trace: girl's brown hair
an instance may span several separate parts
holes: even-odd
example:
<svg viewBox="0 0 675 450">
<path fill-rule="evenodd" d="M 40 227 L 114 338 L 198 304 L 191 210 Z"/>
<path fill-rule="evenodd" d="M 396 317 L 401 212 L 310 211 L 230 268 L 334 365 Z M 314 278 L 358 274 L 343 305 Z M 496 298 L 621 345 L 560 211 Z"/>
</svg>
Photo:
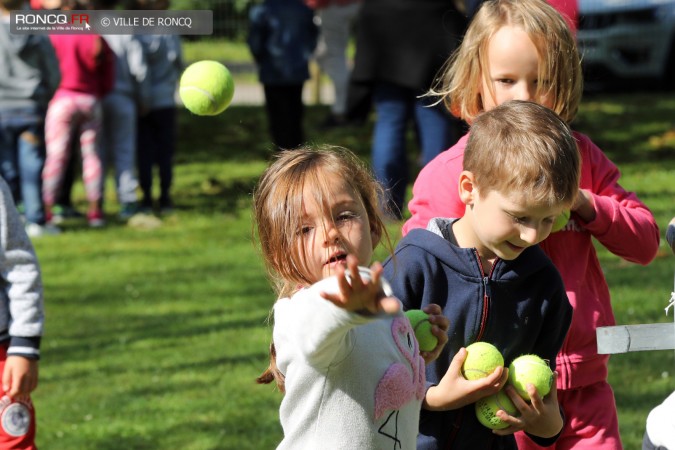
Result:
<svg viewBox="0 0 675 450">
<path fill-rule="evenodd" d="M 573 120 L 577 113 L 583 90 L 583 82 L 580 59 L 574 36 L 563 16 L 544 0 L 490 0 L 484 2 L 472 21 L 459 48 L 448 60 L 442 70 L 443 75 L 426 95 L 438 97 L 452 114 L 470 123 L 484 110 L 480 92 L 480 76 L 489 79 L 488 47 L 490 40 L 498 30 L 505 26 L 514 26 L 523 29 L 528 35 L 537 49 L 540 61 L 538 79 L 548 81 L 539 85 L 539 95 L 548 94 L 553 100 L 552 109 L 564 120 L 569 123 Z"/>
<path fill-rule="evenodd" d="M 371 230 L 375 236 L 382 237 L 386 247 L 391 250 L 391 242 L 378 208 L 378 199 L 383 197 L 381 187 L 365 164 L 349 150 L 335 146 L 304 147 L 277 153 L 274 160 L 262 175 L 253 194 L 254 231 L 253 236 L 259 247 L 270 279 L 279 298 L 291 296 L 300 286 L 310 285 L 317 280 L 310 279 L 303 247 L 298 245 L 298 230 L 302 227 L 303 205 L 303 193 L 306 186 L 311 186 L 314 199 L 318 205 L 324 205 L 334 190 L 327 183 L 327 175 L 336 175 L 344 179 L 347 183 L 360 197 L 367 212 Z M 275 379 L 278 386 L 283 392 L 283 376 L 276 367 L 274 343 L 270 347 L 270 367 L 256 380 L 260 383 L 269 383 Z"/>
</svg>

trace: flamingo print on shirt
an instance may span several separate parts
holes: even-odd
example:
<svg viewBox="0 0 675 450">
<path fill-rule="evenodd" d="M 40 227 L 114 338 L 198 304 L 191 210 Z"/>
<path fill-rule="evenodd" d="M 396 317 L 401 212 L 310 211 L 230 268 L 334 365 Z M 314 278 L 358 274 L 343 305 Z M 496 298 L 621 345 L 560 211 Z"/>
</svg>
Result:
<svg viewBox="0 0 675 450">
<path fill-rule="evenodd" d="M 389 366 L 377 386 L 375 393 L 375 420 L 380 419 L 387 410 L 397 410 L 413 399 L 423 400 L 425 391 L 425 370 L 424 361 L 419 352 L 419 346 L 409 321 L 404 315 L 393 319 L 391 327 L 392 335 L 399 350 L 409 364 L 397 362 Z"/>
</svg>

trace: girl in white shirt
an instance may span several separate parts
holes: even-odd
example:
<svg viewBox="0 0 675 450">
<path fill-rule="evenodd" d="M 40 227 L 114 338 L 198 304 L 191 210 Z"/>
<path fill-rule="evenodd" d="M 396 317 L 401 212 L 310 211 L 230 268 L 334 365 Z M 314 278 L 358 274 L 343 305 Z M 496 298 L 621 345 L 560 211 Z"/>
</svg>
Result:
<svg viewBox="0 0 675 450">
<path fill-rule="evenodd" d="M 386 448 L 415 449 L 420 407 L 425 393 L 425 362 L 436 358 L 447 341 L 448 322 L 436 304 L 428 308 L 432 330 L 440 342 L 432 352 L 421 352 L 409 321 L 402 313 L 399 300 L 391 295 L 386 281 L 381 278 L 382 266 L 377 262 L 368 269 L 359 265 L 369 264 L 375 248 L 383 237 L 390 244 L 378 207 L 380 188 L 370 173 L 355 155 L 345 149 L 331 148 L 305 148 L 281 152 L 264 173 L 254 193 L 254 207 L 257 237 L 269 274 L 276 287 L 279 297 L 274 306 L 274 325 L 270 367 L 257 381 L 264 384 L 274 380 L 285 395 L 280 408 L 280 419 L 285 435 L 278 449 L 382 449 Z"/>
</svg>

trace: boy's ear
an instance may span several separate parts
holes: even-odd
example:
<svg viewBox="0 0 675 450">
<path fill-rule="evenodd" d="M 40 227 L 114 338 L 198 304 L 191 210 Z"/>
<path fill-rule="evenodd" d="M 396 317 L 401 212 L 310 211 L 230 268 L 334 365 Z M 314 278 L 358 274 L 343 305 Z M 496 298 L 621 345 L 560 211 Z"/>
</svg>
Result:
<svg viewBox="0 0 675 450">
<path fill-rule="evenodd" d="M 472 205 L 477 194 L 477 189 L 475 185 L 474 173 L 465 170 L 460 173 L 458 186 L 459 196 L 462 202 L 466 205 Z"/>
</svg>

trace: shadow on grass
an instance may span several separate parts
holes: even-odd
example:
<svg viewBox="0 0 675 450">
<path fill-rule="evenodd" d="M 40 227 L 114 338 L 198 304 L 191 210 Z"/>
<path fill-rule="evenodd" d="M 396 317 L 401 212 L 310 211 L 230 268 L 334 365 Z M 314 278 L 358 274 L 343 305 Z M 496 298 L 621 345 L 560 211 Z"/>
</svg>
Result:
<svg viewBox="0 0 675 450">
<path fill-rule="evenodd" d="M 585 97 L 576 121 L 572 124 L 574 128 L 588 135 L 607 155 L 614 163 L 621 164 L 650 161 L 674 163 L 675 159 L 675 98 L 671 92 L 639 93 L 623 94 L 617 93 Z"/>
</svg>

